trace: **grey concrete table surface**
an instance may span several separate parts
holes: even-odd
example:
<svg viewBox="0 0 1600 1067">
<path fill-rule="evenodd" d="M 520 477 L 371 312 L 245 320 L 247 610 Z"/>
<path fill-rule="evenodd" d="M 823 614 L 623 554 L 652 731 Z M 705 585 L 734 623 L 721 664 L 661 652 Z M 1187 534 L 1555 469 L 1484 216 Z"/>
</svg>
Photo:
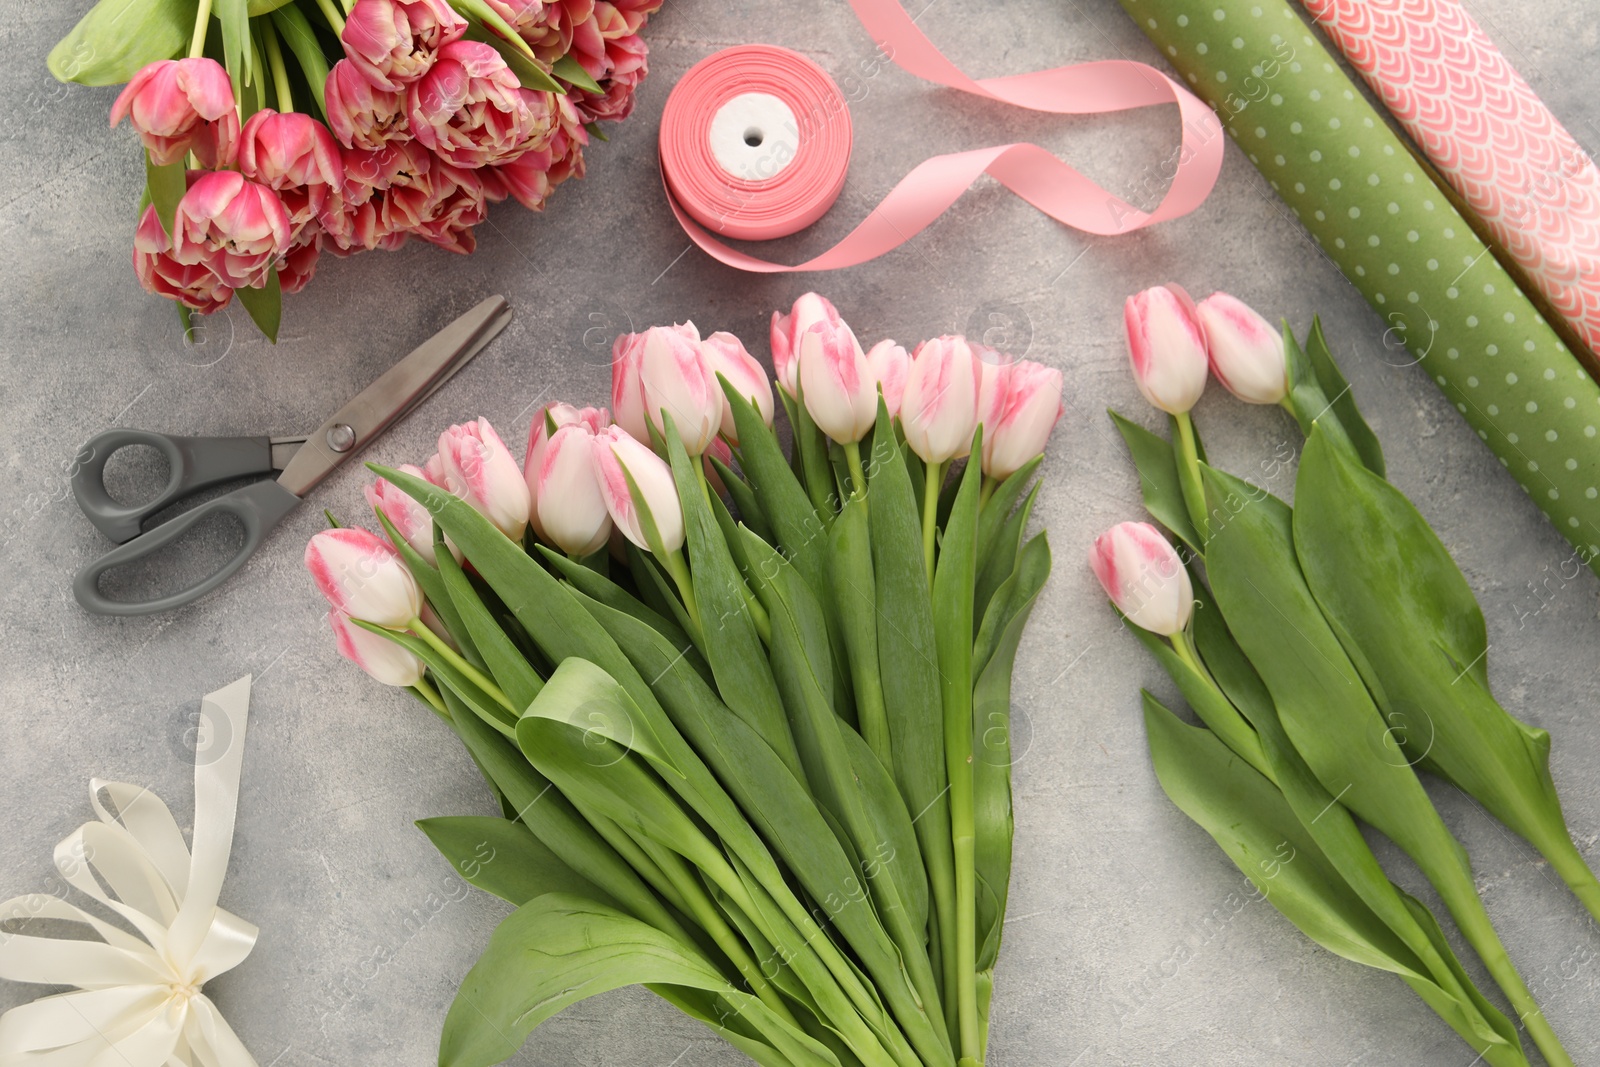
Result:
<svg viewBox="0 0 1600 1067">
<path fill-rule="evenodd" d="M 1232 144 L 1215 195 L 1192 216 L 1118 240 L 1092 239 L 1056 226 L 987 179 L 920 238 L 871 264 L 829 275 L 751 276 L 719 266 L 690 246 L 662 201 L 653 145 L 666 92 L 692 63 L 723 46 L 761 40 L 798 48 L 851 85 L 856 154 L 842 200 L 815 229 L 766 249 L 793 262 L 842 236 L 900 176 L 928 154 L 1032 138 L 1115 189 L 1129 189 L 1173 147 L 1171 109 L 1072 120 L 1016 113 L 924 84 L 892 66 L 867 76 L 874 47 L 840 0 L 672 0 L 648 28 L 651 70 L 634 117 L 588 151 L 589 177 L 562 187 L 544 215 L 497 206 L 468 259 L 423 246 L 323 263 L 309 291 L 287 300 L 281 341 L 269 347 L 236 307 L 207 321 L 203 345 L 182 345 L 171 307 L 139 290 L 128 259 L 142 172 L 133 134 L 105 128 L 113 91 L 54 84 L 42 57 L 87 5 L 3 2 L 0 141 L 0 461 L 1 897 L 47 887 L 52 846 L 87 817 L 91 775 L 153 786 L 185 821 L 191 809 L 192 720 L 201 694 L 252 671 L 256 679 L 236 845 L 222 904 L 262 928 L 251 958 L 207 988 L 263 1065 L 430 1064 L 453 991 L 507 908 L 461 884 L 412 823 L 423 816 L 492 811 L 477 774 L 447 730 L 404 694 L 378 686 L 337 656 L 300 555 L 325 506 L 348 521 L 365 518 L 362 469 L 340 471 L 220 593 L 171 615 L 118 621 L 85 615 L 67 589 L 74 570 L 108 547 L 72 504 L 65 472 L 80 442 L 117 424 L 206 435 L 305 431 L 443 321 L 495 291 L 517 309 L 514 325 L 453 382 L 373 448 L 369 459 L 421 462 L 446 424 L 483 414 L 519 449 L 532 411 L 548 399 L 604 403 L 610 332 L 682 319 L 735 332 L 764 354 L 767 315 L 811 286 L 831 295 L 864 339 L 966 331 L 1066 372 L 1066 414 L 1052 438 L 1036 522 L 1049 528 L 1057 561 L 1017 665 L 1017 874 L 996 996 L 992 1065 L 1295 1064 L 1466 1066 L 1473 1056 L 1397 979 L 1334 958 L 1258 902 L 1222 852 L 1163 797 L 1148 765 L 1137 688 L 1174 695 L 1155 663 L 1117 625 L 1082 560 L 1096 532 L 1141 512 L 1133 471 L 1103 412 L 1109 405 L 1158 426 L 1128 377 L 1119 321 L 1123 296 L 1160 280 L 1232 292 L 1303 329 L 1320 312 L 1361 403 L 1388 448 L 1392 479 L 1412 497 L 1463 566 L 1487 614 L 1495 690 L 1511 711 L 1553 733 L 1555 774 L 1579 845 L 1600 859 L 1597 581 L 1566 566 L 1571 550 L 1410 359 L 1384 344 L 1384 326 L 1304 235 Z M 1472 853 L 1482 893 L 1514 956 L 1579 1063 L 1600 1061 L 1600 934 L 1537 856 L 1457 792 L 1434 788 L 1440 809 Z M 986 76 L 1113 56 L 1159 60 L 1112 0 L 974 5 L 933 0 L 918 22 L 964 70 Z M 512 1063 L 695 1066 L 742 1062 L 710 1032 L 638 989 L 585 1001 L 542 1026 Z M 1581 142 L 1600 147 L 1596 17 L 1587 3 L 1472 0 L 1472 10 Z M 1214 458 L 1286 494 L 1299 437 L 1282 411 L 1245 408 L 1213 388 L 1196 413 Z M 1394 876 L 1429 900 L 1413 867 L 1396 859 Z M 4 984 L 0 1008 L 39 992 Z"/>
</svg>

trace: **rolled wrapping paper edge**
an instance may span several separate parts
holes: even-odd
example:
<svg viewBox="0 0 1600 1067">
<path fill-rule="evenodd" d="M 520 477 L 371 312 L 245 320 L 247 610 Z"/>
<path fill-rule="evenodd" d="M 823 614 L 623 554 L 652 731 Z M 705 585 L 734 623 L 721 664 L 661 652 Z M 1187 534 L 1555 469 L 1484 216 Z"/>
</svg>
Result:
<svg viewBox="0 0 1600 1067">
<path fill-rule="evenodd" d="M 1180 76 L 1216 110 L 1230 134 L 1305 226 L 1323 251 L 1390 326 L 1385 336 L 1400 340 L 1591 568 L 1600 574 L 1600 438 L 1600 389 L 1406 148 L 1285 0 L 1122 0 L 1122 6 L 1179 70 Z"/>
<path fill-rule="evenodd" d="M 1340 15 L 1349 9 L 1337 0 L 1300 0 L 1309 14 L 1404 128 L 1441 181 L 1449 185 L 1461 209 L 1593 376 L 1600 377 L 1600 223 L 1592 214 L 1600 205 L 1600 170 L 1462 5 L 1436 0 L 1408 3 L 1403 12 L 1373 2 L 1365 13 L 1369 36 Z M 1501 71 L 1499 103 L 1533 111 L 1544 120 L 1545 128 L 1537 130 L 1473 101 L 1460 99 L 1455 80 L 1445 77 L 1462 56 Z M 1533 217 L 1563 209 L 1562 204 L 1539 203 L 1538 181 L 1559 178 L 1558 187 L 1581 188 L 1591 212 L 1590 225 L 1556 234 L 1517 222 L 1518 204 L 1533 208 Z M 1482 131 L 1491 144 L 1472 144 L 1451 121 L 1459 110 L 1482 115 L 1484 123 L 1516 128 L 1527 160 L 1514 160 L 1495 142 L 1495 127 Z M 1389 15 L 1388 26 L 1402 20 L 1409 30 L 1422 26 L 1457 40 L 1450 53 L 1430 54 L 1417 48 L 1414 33 L 1397 42 L 1390 33 L 1380 41 L 1374 15 Z M 1437 98 L 1424 110 L 1416 105 L 1424 90 L 1415 83 L 1425 74 L 1436 97 L 1442 91 L 1447 108 Z M 1405 55 L 1405 65 L 1380 63 L 1379 45 Z M 1453 161 L 1439 158 L 1437 141 L 1443 136 L 1456 148 Z M 1477 170 L 1492 162 L 1492 173 L 1467 175 L 1464 160 L 1470 156 Z M 1538 171 L 1528 179 L 1523 169 Z M 1358 51 L 1358 41 L 1370 46 Z"/>
</svg>

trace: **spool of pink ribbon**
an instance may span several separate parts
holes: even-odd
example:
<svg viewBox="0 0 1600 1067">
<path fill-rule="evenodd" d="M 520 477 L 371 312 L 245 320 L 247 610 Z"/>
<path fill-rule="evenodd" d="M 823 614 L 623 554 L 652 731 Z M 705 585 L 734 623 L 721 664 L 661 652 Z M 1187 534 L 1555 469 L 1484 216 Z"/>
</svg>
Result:
<svg viewBox="0 0 1600 1067">
<path fill-rule="evenodd" d="M 1189 213 L 1202 203 L 1215 184 L 1223 158 L 1220 125 L 1209 108 L 1180 85 L 1149 65 L 1121 60 L 1088 63 L 998 78 L 972 80 L 945 58 L 894 0 L 850 0 L 851 6 L 886 57 L 920 78 L 1009 105 L 1055 114 L 1094 114 L 1176 103 L 1183 131 L 1172 182 L 1158 206 L 1147 212 L 1112 194 L 1037 144 L 1016 143 L 932 157 L 909 172 L 862 222 L 832 248 L 798 265 L 773 263 L 730 247 L 718 239 L 763 240 L 793 234 L 816 222 L 838 198 L 848 170 L 853 128 L 845 96 L 824 70 L 796 52 L 768 45 L 737 46 L 714 54 L 693 67 L 671 91 L 663 113 L 660 135 L 661 169 L 670 207 L 693 241 L 723 264 L 758 273 L 837 269 L 867 262 L 914 238 L 986 173 L 1061 224 L 1096 235 L 1122 234 Z"/>
</svg>

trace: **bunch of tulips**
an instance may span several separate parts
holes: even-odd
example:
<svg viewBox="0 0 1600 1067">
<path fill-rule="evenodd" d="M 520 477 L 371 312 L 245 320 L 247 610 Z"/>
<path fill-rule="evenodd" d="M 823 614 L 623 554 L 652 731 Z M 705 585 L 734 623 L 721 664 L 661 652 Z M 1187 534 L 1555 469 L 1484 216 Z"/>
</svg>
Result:
<svg viewBox="0 0 1600 1067">
<path fill-rule="evenodd" d="M 558 183 L 584 172 L 583 151 L 597 120 L 625 118 L 648 63 L 640 31 L 661 0 L 250 0 L 192 0 L 159 4 L 152 0 L 102 0 L 50 55 L 56 76 L 96 84 L 128 82 L 111 109 L 112 126 L 128 118 L 144 144 L 148 182 L 134 241 L 133 266 L 144 289 L 177 302 L 184 315 L 216 312 L 238 295 L 265 334 L 275 337 L 282 293 L 299 291 L 310 281 L 322 250 L 339 255 L 399 247 L 413 236 L 456 253 L 471 253 L 489 203 L 510 198 L 539 211 Z M 176 12 L 194 27 L 182 56 L 183 39 L 169 23 Z"/>
<path fill-rule="evenodd" d="M 383 469 L 366 494 L 386 535 L 340 527 L 313 536 L 305 561 L 324 595 L 340 651 L 383 683 L 408 687 L 456 731 L 500 800 L 504 817 L 429 818 L 420 825 L 468 880 L 516 905 L 461 986 L 441 1036 L 440 1064 L 465 1067 L 502 1061 L 545 1018 L 592 993 L 640 982 L 768 1067 L 977 1067 L 983 1060 L 1010 873 L 1012 838 L 1009 720 L 1011 670 L 1023 626 L 1050 567 L 1044 534 L 1025 538 L 1044 444 L 1061 412 L 1062 374 L 953 337 L 864 348 L 830 302 L 810 293 L 771 320 L 777 387 L 736 336 L 680 323 L 617 339 L 610 411 L 551 403 L 534 419 L 521 465 L 486 421 L 449 428 L 425 465 Z M 792 430 L 787 457 L 772 426 L 780 403 Z"/>
<path fill-rule="evenodd" d="M 1172 442 L 1113 414 L 1138 468 L 1146 508 L 1182 547 L 1182 553 L 1151 523 L 1122 522 L 1095 541 L 1089 562 L 1116 609 L 1169 673 L 1203 725 L 1186 724 L 1146 692 L 1145 719 L 1156 775 L 1172 800 L 1209 833 L 1274 906 L 1311 938 L 1343 957 L 1399 975 L 1490 1065 L 1526 1067 L 1518 1022 L 1550 1065 L 1573 1064 L 1502 943 L 1475 888 L 1470 861 L 1423 788 L 1421 772 L 1454 784 L 1537 849 L 1595 918 L 1600 920 L 1600 886 L 1569 834 L 1549 766 L 1550 735 L 1511 717 L 1489 692 L 1485 620 L 1463 575 L 1421 515 L 1386 478 L 1382 449 L 1361 415 L 1316 322 L 1303 345 L 1230 295 L 1216 294 L 1196 306 L 1177 286 L 1160 286 L 1128 299 L 1125 321 L 1132 367 L 1142 394 L 1172 419 Z M 1208 371 L 1246 403 L 1282 405 L 1306 438 L 1295 481 L 1294 506 L 1208 464 L 1190 415 L 1208 380 Z M 1414 860 L 1513 1009 L 1509 1017 L 1475 988 L 1430 909 L 1390 881 L 1362 834 L 1362 823 L 1387 837 Z"/>
</svg>

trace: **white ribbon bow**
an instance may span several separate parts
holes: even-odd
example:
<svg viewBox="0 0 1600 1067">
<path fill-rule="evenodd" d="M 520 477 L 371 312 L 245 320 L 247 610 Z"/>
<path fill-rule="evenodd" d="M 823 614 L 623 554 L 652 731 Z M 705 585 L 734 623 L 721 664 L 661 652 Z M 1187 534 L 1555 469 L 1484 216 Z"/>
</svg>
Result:
<svg viewBox="0 0 1600 1067">
<path fill-rule="evenodd" d="M 116 913 L 142 935 L 142 940 L 63 900 L 46 894 L 18 897 L 0 905 L 0 978 L 77 988 L 14 1008 L 0 1017 L 0 1067 L 255 1067 L 256 1062 L 200 987 L 208 980 L 238 965 L 252 951 L 258 928 L 217 906 L 232 844 L 251 679 L 249 675 L 205 697 L 202 708 L 216 731 L 227 731 L 224 751 L 197 760 L 192 854 L 165 803 L 147 790 L 117 782 L 91 781 L 91 800 L 100 821 L 86 823 L 56 847 L 54 861 L 66 881 Z M 65 920 L 98 934 L 100 939 L 38 936 L 14 932 L 18 926 L 38 919 Z"/>
</svg>

